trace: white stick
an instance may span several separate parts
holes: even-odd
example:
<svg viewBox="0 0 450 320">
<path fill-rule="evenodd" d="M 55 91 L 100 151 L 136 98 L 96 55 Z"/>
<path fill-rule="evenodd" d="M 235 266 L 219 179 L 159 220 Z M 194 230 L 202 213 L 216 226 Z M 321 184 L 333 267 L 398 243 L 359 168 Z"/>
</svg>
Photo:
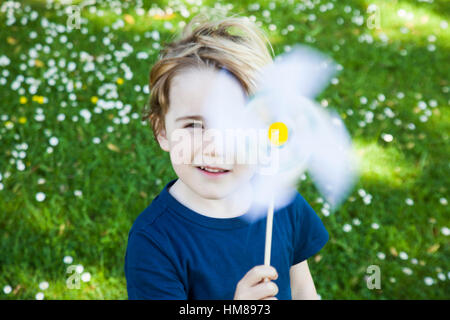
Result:
<svg viewBox="0 0 450 320">
<path fill-rule="evenodd" d="M 271 253 L 272 237 L 273 222 L 274 206 L 274 198 L 272 193 L 269 204 L 267 214 L 266 235 L 265 244 L 265 248 L 264 265 L 269 266 L 270 266 Z M 265 280 L 268 281 L 267 277 Z"/>
</svg>

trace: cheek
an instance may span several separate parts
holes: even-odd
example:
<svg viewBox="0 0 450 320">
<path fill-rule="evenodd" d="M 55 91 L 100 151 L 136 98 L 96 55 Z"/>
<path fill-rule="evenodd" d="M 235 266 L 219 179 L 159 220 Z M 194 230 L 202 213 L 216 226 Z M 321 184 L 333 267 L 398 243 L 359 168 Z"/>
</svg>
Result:
<svg viewBox="0 0 450 320">
<path fill-rule="evenodd" d="M 237 164 L 239 165 L 235 165 L 233 169 L 234 175 L 236 177 L 244 181 L 252 178 L 256 172 L 256 165 L 251 165 L 241 164 Z"/>
<path fill-rule="evenodd" d="M 195 152 L 194 147 L 196 146 L 193 135 L 187 130 L 181 129 L 177 129 L 171 133 L 170 140 L 170 156 L 173 166 L 183 165 L 187 165 L 192 164 Z"/>
</svg>

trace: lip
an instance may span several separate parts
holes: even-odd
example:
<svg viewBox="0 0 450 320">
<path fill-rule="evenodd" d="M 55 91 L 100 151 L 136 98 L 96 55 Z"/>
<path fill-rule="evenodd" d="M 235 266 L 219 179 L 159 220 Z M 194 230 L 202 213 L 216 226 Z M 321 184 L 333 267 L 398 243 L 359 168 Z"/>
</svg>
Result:
<svg viewBox="0 0 450 320">
<path fill-rule="evenodd" d="M 230 170 L 218 167 L 204 166 L 196 166 L 196 169 L 200 171 L 203 174 L 210 177 L 217 177 L 226 175 L 230 173 L 232 171 Z M 220 172 L 209 172 L 200 168 L 201 167 L 202 167 L 214 170 L 226 170 L 228 171 Z"/>
</svg>

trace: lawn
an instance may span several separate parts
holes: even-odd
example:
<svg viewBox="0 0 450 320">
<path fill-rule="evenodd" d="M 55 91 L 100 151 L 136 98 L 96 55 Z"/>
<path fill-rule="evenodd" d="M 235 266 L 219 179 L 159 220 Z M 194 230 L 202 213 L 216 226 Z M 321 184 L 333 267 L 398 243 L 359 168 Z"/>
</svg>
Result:
<svg viewBox="0 0 450 320">
<path fill-rule="evenodd" d="M 127 299 L 124 260 L 128 232 L 134 220 L 149 204 L 167 182 L 175 178 L 168 156 L 157 146 L 148 123 L 141 121 L 141 112 L 148 99 L 149 72 L 161 49 L 198 12 L 212 7 L 251 18 L 267 32 L 277 56 L 298 43 L 308 44 L 328 54 L 339 64 L 340 71 L 317 99 L 321 105 L 338 111 L 353 139 L 361 164 L 360 177 L 348 198 L 337 211 L 332 214 L 307 173 L 297 188 L 322 219 L 330 235 L 330 242 L 308 262 L 321 299 L 450 299 L 449 193 L 450 73 L 450 1 L 358 1 L 196 1 L 98 1 L 81 8 L 79 27 L 70 8 L 71 1 L 35 1 L 1 1 L 0 9 L 0 299 Z M 382 287 L 369 289 L 366 281 L 372 265 L 379 266 Z"/>
</svg>

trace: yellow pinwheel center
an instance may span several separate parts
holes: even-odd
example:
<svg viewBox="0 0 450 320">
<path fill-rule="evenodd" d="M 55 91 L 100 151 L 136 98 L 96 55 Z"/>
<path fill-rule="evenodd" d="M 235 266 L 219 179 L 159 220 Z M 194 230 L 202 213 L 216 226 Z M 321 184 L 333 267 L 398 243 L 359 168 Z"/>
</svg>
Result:
<svg viewBox="0 0 450 320">
<path fill-rule="evenodd" d="M 268 131 L 268 135 L 269 139 L 273 145 L 280 146 L 284 144 L 288 139 L 288 129 L 286 125 L 282 122 L 276 122 L 271 124 Z"/>
</svg>

